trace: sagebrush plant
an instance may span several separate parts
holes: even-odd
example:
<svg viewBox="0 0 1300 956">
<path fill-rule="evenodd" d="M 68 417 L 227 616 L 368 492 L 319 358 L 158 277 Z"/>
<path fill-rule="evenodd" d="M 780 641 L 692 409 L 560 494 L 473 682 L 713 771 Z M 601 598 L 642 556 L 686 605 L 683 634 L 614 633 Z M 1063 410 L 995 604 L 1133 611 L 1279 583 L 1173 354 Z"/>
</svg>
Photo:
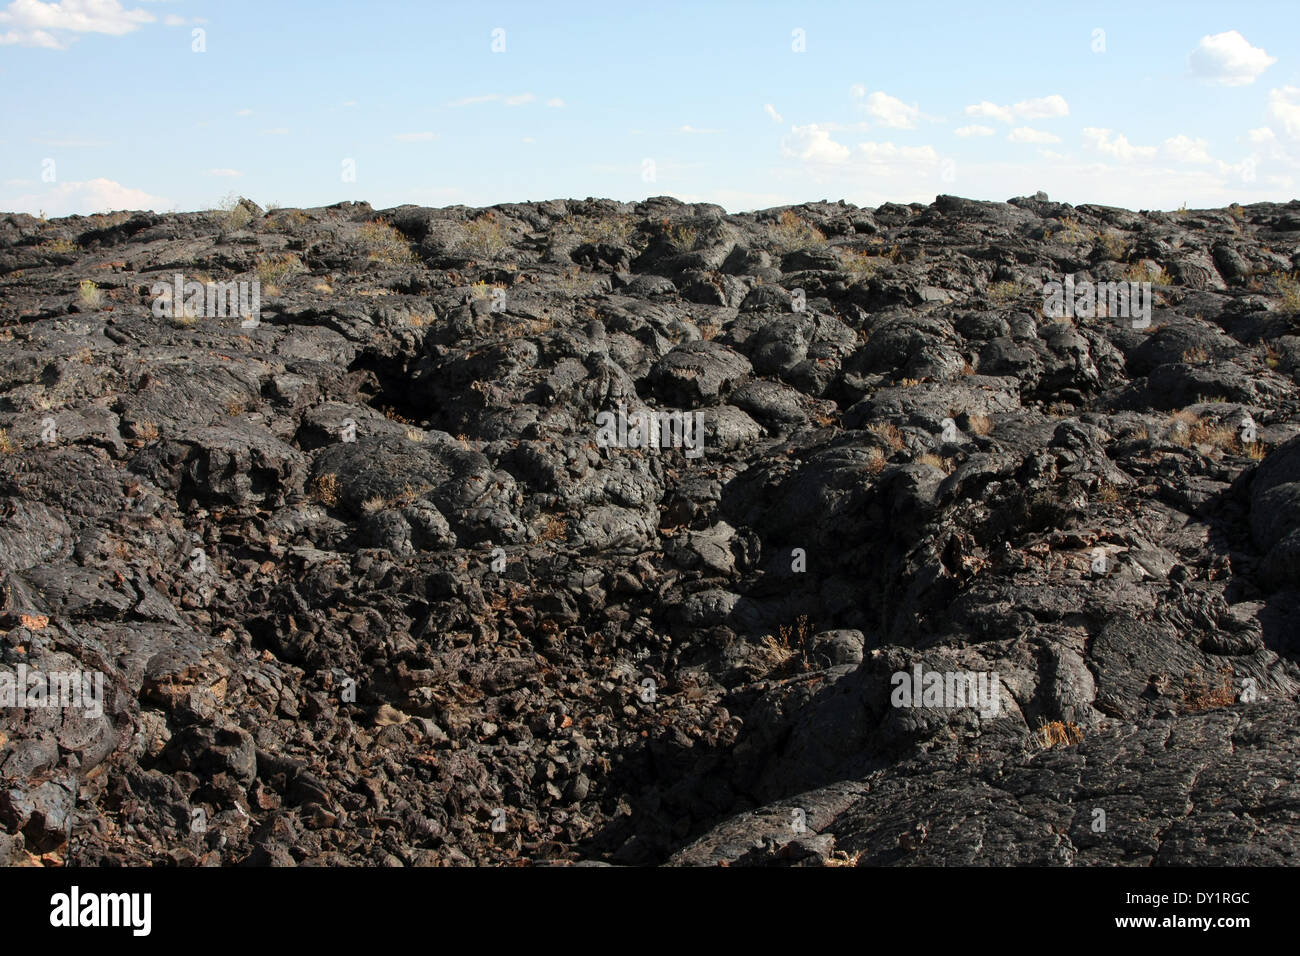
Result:
<svg viewBox="0 0 1300 956">
<path fill-rule="evenodd" d="M 1149 282 L 1155 285 L 1169 286 L 1175 284 L 1172 276 L 1165 268 L 1153 263 L 1148 264 L 1134 263 L 1125 271 L 1125 278 L 1131 282 Z"/>
<path fill-rule="evenodd" d="M 77 251 L 78 247 L 74 242 L 61 238 L 43 241 L 37 248 L 46 253 L 53 254 L 69 254 Z"/>
<path fill-rule="evenodd" d="M 771 229 L 772 242 L 780 252 L 790 252 L 814 247 L 825 243 L 825 236 L 820 230 L 808 223 L 790 210 L 785 210 Z"/>
<path fill-rule="evenodd" d="M 90 309 L 98 309 L 103 303 L 103 294 L 95 282 L 89 279 L 80 281 L 78 289 L 78 299 L 81 306 Z"/>
<path fill-rule="evenodd" d="M 700 234 L 698 229 L 681 224 L 673 224 L 668 227 L 667 234 L 670 243 L 677 252 L 682 253 L 694 251 L 700 247 Z"/>
<path fill-rule="evenodd" d="M 1028 292 L 1030 288 L 1027 284 L 1017 281 L 1007 280 L 992 283 L 989 285 L 987 294 L 990 301 L 997 305 L 1004 305 L 1015 301 Z"/>
<path fill-rule="evenodd" d="M 369 260 L 391 265 L 405 265 L 418 260 L 404 235 L 384 219 L 363 224 L 359 231 L 359 241 Z"/>
<path fill-rule="evenodd" d="M 860 284 L 868 280 L 877 273 L 879 266 L 877 258 L 864 251 L 856 250 L 839 250 L 839 256 L 843 269 L 851 278 L 855 282 Z"/>
<path fill-rule="evenodd" d="M 255 266 L 255 271 L 263 291 L 268 294 L 273 294 L 279 291 L 279 285 L 288 277 L 305 269 L 299 257 L 291 253 L 284 253 L 259 258 Z"/>
<path fill-rule="evenodd" d="M 504 226 L 494 212 L 489 211 L 478 218 L 462 225 L 462 236 L 458 244 L 458 249 L 474 258 L 495 259 L 508 247 Z"/>
<path fill-rule="evenodd" d="M 629 244 L 637 229 L 631 216 L 621 215 L 575 219 L 570 218 L 567 223 L 574 233 L 585 242 L 624 245 Z"/>
<path fill-rule="evenodd" d="M 6 429 L 0 428 L 0 454 L 14 454 L 18 449 L 17 444 L 10 438 Z"/>
<path fill-rule="evenodd" d="M 223 232 L 231 232 L 241 230 L 250 223 L 253 217 L 252 213 L 245 204 L 242 197 L 230 194 L 221 201 L 216 209 L 218 222 Z"/>
<path fill-rule="evenodd" d="M 1295 274 L 1288 274 L 1276 271 L 1273 276 L 1280 298 L 1280 306 L 1282 311 L 1291 314 L 1300 313 L 1300 281 Z"/>
<path fill-rule="evenodd" d="M 1131 250 L 1129 240 L 1115 231 L 1099 231 L 1094 236 L 1095 242 L 1105 259 L 1117 262 L 1122 262 L 1127 258 Z"/>
</svg>

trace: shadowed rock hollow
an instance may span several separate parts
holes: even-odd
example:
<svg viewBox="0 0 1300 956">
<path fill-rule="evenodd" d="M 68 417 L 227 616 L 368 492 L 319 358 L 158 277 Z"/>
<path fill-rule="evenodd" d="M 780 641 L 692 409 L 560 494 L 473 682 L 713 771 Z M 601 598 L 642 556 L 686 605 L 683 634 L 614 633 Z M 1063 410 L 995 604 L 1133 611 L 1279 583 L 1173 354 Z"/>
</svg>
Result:
<svg viewBox="0 0 1300 956">
<path fill-rule="evenodd" d="M 941 196 L 931 206 L 818 204 L 739 215 L 665 198 L 375 210 L 365 204 L 264 211 L 248 201 L 216 213 L 0 219 L 0 673 L 102 673 L 103 710 L 29 706 L 0 709 L 0 863 L 441 865 L 563 860 L 700 865 L 1294 863 L 1300 839 L 1295 618 L 1300 590 L 1299 202 L 1159 213 L 1053 203 L 1041 195 L 998 204 Z M 1149 322 L 1094 309 L 1051 318 L 1041 288 L 1070 276 L 1078 282 L 1151 282 Z M 896 673 L 997 674 L 998 706 L 896 706 Z M 259 315 L 165 314 L 157 287 L 178 275 L 193 283 L 259 282 Z M 705 449 L 601 439 L 599 414 L 698 413 Z"/>
</svg>

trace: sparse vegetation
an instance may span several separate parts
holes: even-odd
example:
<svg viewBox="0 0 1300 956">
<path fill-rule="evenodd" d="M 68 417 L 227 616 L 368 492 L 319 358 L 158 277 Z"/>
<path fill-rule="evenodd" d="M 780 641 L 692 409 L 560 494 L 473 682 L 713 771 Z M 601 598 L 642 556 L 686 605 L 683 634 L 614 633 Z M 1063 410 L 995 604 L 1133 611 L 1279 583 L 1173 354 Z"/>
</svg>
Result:
<svg viewBox="0 0 1300 956">
<path fill-rule="evenodd" d="M 60 238 L 45 241 L 39 244 L 37 248 L 41 251 L 48 254 L 63 255 L 69 254 L 77 252 L 79 247 L 74 243 L 66 239 Z"/>
<path fill-rule="evenodd" d="M 222 232 L 234 232 L 243 229 L 252 221 L 253 215 L 242 197 L 230 194 L 221 201 L 217 208 L 217 220 Z"/>
<path fill-rule="evenodd" d="M 1291 314 L 1300 313 L 1300 282 L 1294 274 L 1275 272 L 1273 276 L 1280 298 L 1280 306 L 1282 311 Z"/>
<path fill-rule="evenodd" d="M 482 216 L 465 224 L 462 228 L 463 234 L 458 244 L 458 249 L 472 258 L 492 260 L 498 258 L 508 245 L 504 227 L 495 213 L 490 211 Z"/>
<path fill-rule="evenodd" d="M 791 210 L 785 210 L 771 230 L 773 244 L 777 250 L 784 253 L 815 247 L 825 242 L 825 237 L 822 232 L 802 219 Z"/>
<path fill-rule="evenodd" d="M 1104 258 L 1109 261 L 1120 262 L 1126 260 L 1131 250 L 1130 241 L 1115 231 L 1100 231 L 1095 234 L 1095 244 L 1101 251 Z"/>
<path fill-rule="evenodd" d="M 904 446 L 904 441 L 902 433 L 893 423 L 876 423 L 868 426 L 867 430 L 885 443 L 893 451 L 900 451 Z"/>
<path fill-rule="evenodd" d="M 955 463 L 950 459 L 944 458 L 934 453 L 928 452 L 922 454 L 915 459 L 915 464 L 922 464 L 937 468 L 947 474 L 951 474 L 955 467 Z"/>
<path fill-rule="evenodd" d="M 1226 707 L 1236 703 L 1236 697 L 1231 670 L 1225 667 L 1214 677 L 1199 668 L 1184 678 L 1182 709 L 1184 713 L 1196 713 L 1211 709 Z"/>
<path fill-rule="evenodd" d="M 362 225 L 359 231 L 359 241 L 369 260 L 396 266 L 407 265 L 418 261 L 408 242 L 403 234 L 383 219 Z"/>
<path fill-rule="evenodd" d="M 700 247 L 700 233 L 696 228 L 680 224 L 673 224 L 668 227 L 667 234 L 668 240 L 677 252 L 682 253 L 693 251 Z"/>
<path fill-rule="evenodd" d="M 0 454 L 5 454 L 7 455 L 15 453 L 18 449 L 18 445 L 10 437 L 6 429 L 0 428 Z"/>
<path fill-rule="evenodd" d="M 101 307 L 103 300 L 103 294 L 95 282 L 88 280 L 83 280 L 79 283 L 78 292 L 78 301 L 82 308 L 94 310 Z"/>
<path fill-rule="evenodd" d="M 874 447 L 867 450 L 866 459 L 866 468 L 869 474 L 875 475 L 880 473 L 885 467 L 887 463 L 887 457 L 881 449 Z"/>
<path fill-rule="evenodd" d="M 303 264 L 297 256 L 291 253 L 260 257 L 255 266 L 255 271 L 264 294 L 277 294 L 280 290 L 280 284 L 294 274 L 304 270 Z"/>
<path fill-rule="evenodd" d="M 841 250 L 839 254 L 844 271 L 848 273 L 854 282 L 860 284 L 865 282 L 875 275 L 879 268 L 878 258 L 864 251 L 856 250 Z"/>
<path fill-rule="evenodd" d="M 1029 288 L 1025 283 L 1010 280 L 996 282 L 989 285 L 987 293 L 989 300 L 997 305 L 1004 305 L 1015 301 L 1028 292 Z"/>
<path fill-rule="evenodd" d="M 541 518 L 539 536 L 542 541 L 548 541 L 566 540 L 568 532 L 568 524 L 566 519 L 559 515 L 548 513 Z"/>
<path fill-rule="evenodd" d="M 312 484 L 312 494 L 315 499 L 328 507 L 333 507 L 337 505 L 340 499 L 342 487 L 340 480 L 336 474 L 330 473 L 325 473 L 318 476 Z"/>
<path fill-rule="evenodd" d="M 1132 264 L 1125 272 L 1125 278 L 1131 282 L 1149 282 L 1155 285 L 1169 286 L 1174 284 L 1174 280 L 1171 274 L 1165 269 L 1157 264 L 1144 261 Z"/>
<path fill-rule="evenodd" d="M 1083 739 L 1083 730 L 1073 722 L 1056 720 L 1042 723 L 1034 733 L 1035 742 L 1044 749 L 1049 749 L 1059 746 L 1070 746 L 1080 743 Z"/>
</svg>

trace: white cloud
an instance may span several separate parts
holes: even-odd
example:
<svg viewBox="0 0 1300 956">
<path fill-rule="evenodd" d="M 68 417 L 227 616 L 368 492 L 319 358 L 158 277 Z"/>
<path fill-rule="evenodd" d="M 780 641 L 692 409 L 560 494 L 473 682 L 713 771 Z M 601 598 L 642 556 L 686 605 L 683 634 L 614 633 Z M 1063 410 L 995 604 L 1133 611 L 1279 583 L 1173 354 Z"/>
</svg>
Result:
<svg viewBox="0 0 1300 956">
<path fill-rule="evenodd" d="M 932 146 L 927 145 L 918 147 L 898 146 L 891 142 L 862 142 L 855 147 L 855 155 L 861 158 L 870 165 L 890 164 L 899 162 L 908 164 L 933 165 L 939 161 L 939 156 Z"/>
<path fill-rule="evenodd" d="M 772 104 L 764 104 L 764 112 L 777 124 L 783 123 L 783 119 Z"/>
<path fill-rule="evenodd" d="M 1053 134 L 1023 126 L 1014 128 L 1007 137 L 1010 142 L 1044 144 L 1061 142 L 1061 138 Z"/>
<path fill-rule="evenodd" d="M 164 17 L 164 24 L 167 26 L 181 26 L 186 25 L 188 21 L 184 18 L 173 14 L 169 14 Z"/>
<path fill-rule="evenodd" d="M 965 108 L 965 114 L 972 116 L 992 118 L 1010 124 L 1017 119 L 1041 119 L 1054 118 L 1069 115 L 1069 107 L 1067 101 L 1057 93 L 1048 96 L 1024 100 L 1013 105 L 1003 106 L 985 100 Z"/>
<path fill-rule="evenodd" d="M 134 31 L 144 24 L 154 22 L 157 18 L 143 9 L 126 10 L 118 0 L 61 0 L 57 2 L 42 2 L 38 0 L 14 0 L 0 14 L 0 46 L 13 44 L 58 49 L 65 48 L 72 39 L 67 34 L 94 33 L 118 36 Z"/>
<path fill-rule="evenodd" d="M 1249 130 L 1247 134 L 1247 140 L 1253 144 L 1259 145 L 1270 144 L 1276 142 L 1277 136 L 1270 127 L 1262 127 Z"/>
<path fill-rule="evenodd" d="M 207 170 L 209 175 L 221 177 L 237 177 L 242 176 L 242 172 L 233 169 L 223 168 L 216 168 Z"/>
<path fill-rule="evenodd" d="M 236 112 L 235 116 L 248 116 L 254 114 L 252 109 L 244 108 L 246 109 L 241 109 Z"/>
<path fill-rule="evenodd" d="M 954 129 L 954 135 L 964 138 L 971 137 L 982 137 L 994 135 L 995 130 L 990 127 L 978 124 L 973 124 Z"/>
<path fill-rule="evenodd" d="M 866 94 L 866 89 L 864 85 L 860 84 L 853 84 L 850 88 L 850 95 L 856 98 L 863 98 Z"/>
<path fill-rule="evenodd" d="M 0 200 L 0 208 L 37 215 L 42 210 L 49 216 L 82 215 L 105 211 L 150 209 L 156 211 L 169 208 L 172 204 L 170 200 L 151 195 L 141 190 L 130 188 L 111 180 L 101 178 L 82 182 L 65 182 L 52 187 L 44 194 L 33 194 Z"/>
<path fill-rule="evenodd" d="M 1235 86 L 1250 84 L 1271 65 L 1277 61 L 1261 48 L 1253 47 L 1238 31 L 1231 31 L 1202 37 L 1199 44 L 1188 56 L 1189 68 L 1195 76 L 1218 85 Z"/>
<path fill-rule="evenodd" d="M 503 103 L 508 107 L 524 105 L 533 101 L 537 98 L 530 91 L 525 93 L 508 96 L 503 99 Z"/>
<path fill-rule="evenodd" d="M 1086 144 L 1101 153 L 1112 156 L 1124 162 L 1139 158 L 1151 158 L 1157 153 L 1156 147 L 1134 146 L 1121 133 L 1111 138 L 1111 129 L 1088 127 L 1081 130 Z"/>
<path fill-rule="evenodd" d="M 822 164 L 833 164 L 846 162 L 851 152 L 847 146 L 833 141 L 828 130 L 816 124 L 792 127 L 791 134 L 783 140 L 782 147 L 783 154 L 808 162 Z"/>
<path fill-rule="evenodd" d="M 1213 161 L 1208 152 L 1208 141 L 1201 139 L 1195 139 L 1182 134 L 1165 140 L 1163 145 L 1166 155 L 1170 158 L 1179 162 L 1197 164 L 1205 164 Z"/>
<path fill-rule="evenodd" d="M 277 128 L 273 128 L 265 129 L 261 131 L 263 135 L 288 135 L 290 131 L 288 128 L 281 127 Z"/>
<path fill-rule="evenodd" d="M 430 131 L 421 131 L 396 134 L 394 138 L 399 142 L 427 142 L 436 139 L 436 134 Z"/>
<path fill-rule="evenodd" d="M 1015 104 L 1012 109 L 1017 117 L 1023 119 L 1041 119 L 1061 117 L 1069 114 L 1069 109 L 1067 101 L 1057 93 L 1046 97 L 1030 99 Z"/>
<path fill-rule="evenodd" d="M 1286 86 L 1270 91 L 1268 109 L 1272 118 L 1282 126 L 1287 136 L 1293 138 L 1300 138 L 1300 87 Z"/>
<path fill-rule="evenodd" d="M 697 128 L 687 124 L 679 127 L 678 132 L 684 134 L 716 134 L 722 131 L 714 128 Z"/>
<path fill-rule="evenodd" d="M 551 98 L 546 101 L 545 105 L 550 108 L 561 108 L 565 107 L 565 103 L 563 99 L 557 97 L 555 98 Z"/>
<path fill-rule="evenodd" d="M 876 91 L 867 96 L 863 107 L 866 112 L 885 126 L 893 128 L 906 129 L 914 128 L 921 114 L 917 106 L 908 104 L 881 91 Z"/>
<path fill-rule="evenodd" d="M 989 101 L 983 101 L 965 108 L 966 115 L 997 119 L 1007 123 L 1013 123 L 1014 117 L 1011 108 L 1000 106 Z"/>
</svg>

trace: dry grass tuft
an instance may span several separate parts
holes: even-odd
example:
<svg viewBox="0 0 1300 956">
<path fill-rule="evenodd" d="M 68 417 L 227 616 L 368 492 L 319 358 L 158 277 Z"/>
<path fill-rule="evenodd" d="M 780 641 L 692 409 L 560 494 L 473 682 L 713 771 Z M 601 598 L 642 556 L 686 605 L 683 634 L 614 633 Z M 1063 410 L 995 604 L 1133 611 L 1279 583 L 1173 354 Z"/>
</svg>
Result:
<svg viewBox="0 0 1300 956">
<path fill-rule="evenodd" d="M 359 231 L 360 244 L 370 260 L 390 265 L 407 265 L 418 261 L 407 240 L 403 234 L 382 218 L 374 222 L 364 224 Z"/>
<path fill-rule="evenodd" d="M 1039 726 L 1034 735 L 1035 741 L 1046 750 L 1059 746 L 1070 746 L 1080 743 L 1084 736 L 1081 728 L 1073 722 L 1059 720 L 1044 723 Z"/>
<path fill-rule="evenodd" d="M 786 210 L 781 215 L 778 221 L 771 229 L 772 239 L 775 246 L 780 252 L 788 252 L 815 247 L 825 242 L 825 237 L 822 232 L 802 219 L 791 210 Z"/>
<path fill-rule="evenodd" d="M 342 488 L 340 480 L 336 474 L 326 473 L 317 477 L 313 483 L 312 488 L 313 497 L 328 507 L 333 507 L 339 503 Z"/>
</svg>

